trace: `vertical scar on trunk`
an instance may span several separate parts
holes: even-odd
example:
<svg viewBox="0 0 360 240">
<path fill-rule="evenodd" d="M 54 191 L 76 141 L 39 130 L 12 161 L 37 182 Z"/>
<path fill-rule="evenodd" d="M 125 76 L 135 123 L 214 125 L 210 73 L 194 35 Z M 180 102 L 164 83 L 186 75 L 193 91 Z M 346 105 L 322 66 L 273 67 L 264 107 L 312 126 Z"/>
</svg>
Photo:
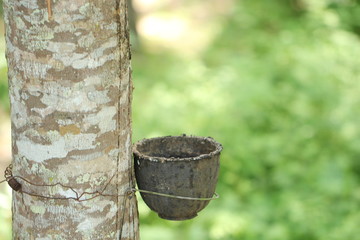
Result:
<svg viewBox="0 0 360 240">
<path fill-rule="evenodd" d="M 51 4 L 51 0 L 46 0 L 47 4 L 48 18 L 48 20 L 52 20 L 52 11 Z"/>
</svg>

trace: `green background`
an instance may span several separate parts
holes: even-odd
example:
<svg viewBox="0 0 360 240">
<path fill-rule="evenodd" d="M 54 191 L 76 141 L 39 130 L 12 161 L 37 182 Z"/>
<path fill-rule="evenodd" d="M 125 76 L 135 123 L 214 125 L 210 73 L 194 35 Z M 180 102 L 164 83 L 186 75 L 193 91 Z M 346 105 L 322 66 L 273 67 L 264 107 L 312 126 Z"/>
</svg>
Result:
<svg viewBox="0 0 360 240">
<path fill-rule="evenodd" d="M 213 137 L 223 145 L 220 175 L 217 190 L 221 197 L 213 201 L 195 219 L 182 222 L 163 221 L 139 199 L 140 229 L 142 240 L 190 239 L 299 240 L 360 240 L 360 67 L 360 0 L 243 0 L 211 1 L 169 0 L 145 12 L 137 11 L 138 20 L 146 14 L 161 19 L 176 18 L 189 21 L 203 17 L 201 21 L 194 21 L 193 32 L 189 31 L 186 41 L 169 40 L 166 44 L 156 37 L 152 38 L 140 31 L 137 36 L 133 32 L 133 79 L 135 87 L 133 102 L 133 141 L 147 137 L 187 134 Z M 0 239 L 10 239 L 10 192 L 2 183 L 0 195 Z M 0 118 L 7 119 L 9 110 L 7 91 L 6 66 L 1 45 L 0 78 Z"/>
</svg>

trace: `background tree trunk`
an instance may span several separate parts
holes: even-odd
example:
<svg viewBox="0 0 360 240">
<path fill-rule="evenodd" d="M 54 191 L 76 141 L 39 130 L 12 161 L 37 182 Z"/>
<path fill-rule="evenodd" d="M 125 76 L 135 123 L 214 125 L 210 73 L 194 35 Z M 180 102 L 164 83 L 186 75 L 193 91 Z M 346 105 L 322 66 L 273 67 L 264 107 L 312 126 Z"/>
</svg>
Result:
<svg viewBox="0 0 360 240">
<path fill-rule="evenodd" d="M 6 39 L 12 127 L 13 174 L 21 176 L 36 184 L 50 184 L 59 183 L 72 186 L 78 193 L 100 191 L 110 181 L 105 193 L 119 196 L 102 196 L 86 201 L 48 199 L 17 192 L 13 193 L 13 239 L 121 239 L 138 239 L 138 218 L 136 198 L 122 196 L 133 184 L 131 145 L 131 95 L 132 91 L 130 61 L 130 52 L 126 0 L 61 0 L 4 0 L 4 15 L 6 27 Z M 18 178 L 24 191 L 46 196 L 63 197 L 76 197 L 74 192 L 61 186 L 49 187 L 32 185 Z"/>
</svg>

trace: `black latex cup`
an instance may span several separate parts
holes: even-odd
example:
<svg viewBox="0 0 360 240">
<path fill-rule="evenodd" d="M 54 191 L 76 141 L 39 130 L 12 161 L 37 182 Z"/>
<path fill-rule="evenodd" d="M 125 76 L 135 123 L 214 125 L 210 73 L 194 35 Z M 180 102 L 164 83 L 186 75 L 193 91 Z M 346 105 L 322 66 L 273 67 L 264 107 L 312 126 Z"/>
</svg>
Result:
<svg viewBox="0 0 360 240">
<path fill-rule="evenodd" d="M 170 136 L 142 140 L 134 144 L 133 150 L 135 161 L 135 170 L 138 189 L 177 196 L 196 198 L 210 198 L 214 195 L 218 177 L 219 163 L 219 159 L 222 146 L 211 138 L 207 137 L 179 136 Z M 141 192 L 141 196 L 150 209 L 158 213 L 161 218 L 172 220 L 184 220 L 194 218 L 198 212 L 205 208 L 208 204 L 210 200 L 191 200 L 174 198 L 145 193 Z"/>
</svg>

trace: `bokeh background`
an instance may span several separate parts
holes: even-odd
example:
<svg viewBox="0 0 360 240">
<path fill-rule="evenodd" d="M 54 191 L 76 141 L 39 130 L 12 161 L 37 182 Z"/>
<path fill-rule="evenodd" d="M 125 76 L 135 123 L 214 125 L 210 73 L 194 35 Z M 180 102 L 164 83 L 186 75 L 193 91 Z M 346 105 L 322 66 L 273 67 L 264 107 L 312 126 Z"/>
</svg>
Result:
<svg viewBox="0 0 360 240">
<path fill-rule="evenodd" d="M 133 103 L 133 141 L 155 136 L 187 134 L 212 137 L 223 144 L 220 176 L 217 191 L 222 197 L 214 201 L 193 220 L 181 222 L 173 222 L 160 219 L 139 199 L 139 209 L 141 221 L 140 231 L 143 240 L 198 240 L 233 239 L 256 240 L 360 240 L 360 234 L 360 4 L 360 0 L 207 0 L 132 0 L 132 22 L 131 26 L 133 51 L 132 63 L 135 89 Z M 4 55 L 3 23 L 0 27 L 0 167 L 1 173 L 11 159 L 10 138 L 9 103 L 7 93 L 6 63 Z M 11 239 L 10 189 L 3 183 L 0 187 L 0 239 Z"/>
</svg>

